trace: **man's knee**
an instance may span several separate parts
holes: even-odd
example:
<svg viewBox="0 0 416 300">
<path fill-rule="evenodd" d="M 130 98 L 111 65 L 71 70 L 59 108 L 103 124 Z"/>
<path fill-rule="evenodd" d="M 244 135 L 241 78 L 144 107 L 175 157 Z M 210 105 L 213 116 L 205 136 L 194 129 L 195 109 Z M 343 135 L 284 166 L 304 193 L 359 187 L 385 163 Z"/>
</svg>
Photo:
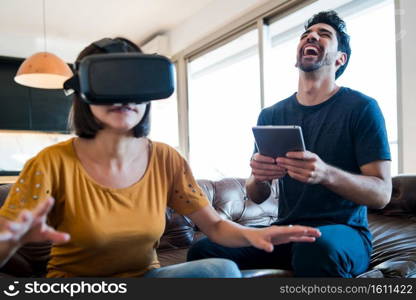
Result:
<svg viewBox="0 0 416 300">
<path fill-rule="evenodd" d="M 187 261 L 192 261 L 206 258 L 215 257 L 217 256 L 213 255 L 212 251 L 216 244 L 212 242 L 207 238 L 203 238 L 197 242 L 190 247 L 187 254 Z"/>
<path fill-rule="evenodd" d="M 319 239 L 313 243 L 296 243 L 293 247 L 292 266 L 296 277 L 351 277 L 351 267 L 349 266 L 349 262 L 343 250 L 336 246 L 336 244 L 323 239 Z"/>
</svg>

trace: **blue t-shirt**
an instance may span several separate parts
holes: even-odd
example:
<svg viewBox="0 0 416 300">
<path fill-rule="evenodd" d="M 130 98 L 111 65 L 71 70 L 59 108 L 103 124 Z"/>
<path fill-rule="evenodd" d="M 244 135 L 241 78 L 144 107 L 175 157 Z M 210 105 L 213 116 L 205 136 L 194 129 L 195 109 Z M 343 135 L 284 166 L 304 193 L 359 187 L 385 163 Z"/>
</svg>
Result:
<svg viewBox="0 0 416 300">
<path fill-rule="evenodd" d="M 295 94 L 288 98 L 262 110 L 258 119 L 258 125 L 296 125 L 301 126 L 305 142 L 306 149 L 316 154 L 326 163 L 354 174 L 360 174 L 360 166 L 374 161 L 391 159 L 384 119 L 377 102 L 373 99 L 357 91 L 342 86 L 337 93 L 325 102 L 314 106 L 303 106 L 297 100 Z M 293 179 L 287 175 L 279 181 L 279 216 L 277 224 L 301 224 L 313 226 L 332 224 L 347 224 L 368 233 L 367 208 L 344 198 L 320 184 L 307 184 Z"/>
</svg>

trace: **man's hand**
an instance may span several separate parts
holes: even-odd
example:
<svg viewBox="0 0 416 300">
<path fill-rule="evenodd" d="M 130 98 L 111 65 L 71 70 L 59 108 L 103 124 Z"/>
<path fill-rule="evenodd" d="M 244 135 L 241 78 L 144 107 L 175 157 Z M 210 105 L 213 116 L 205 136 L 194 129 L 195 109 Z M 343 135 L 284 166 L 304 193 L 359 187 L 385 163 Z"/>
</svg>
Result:
<svg viewBox="0 0 416 300">
<path fill-rule="evenodd" d="M 298 225 L 294 226 L 288 225 L 290 226 L 273 226 L 265 228 L 253 228 L 245 229 L 245 236 L 249 243 L 256 248 L 261 249 L 267 252 L 272 252 L 275 244 L 276 245 L 292 242 L 314 242 L 317 238 L 321 236 L 320 231 L 316 229 L 311 227 L 301 226 Z"/>
<path fill-rule="evenodd" d="M 274 179 L 280 179 L 286 175 L 286 169 L 277 162 L 277 160 L 270 157 L 264 156 L 257 153 L 253 155 L 250 164 L 252 170 L 252 174 L 256 182 L 260 182 L 265 181 L 270 181 Z"/>
<path fill-rule="evenodd" d="M 276 162 L 287 170 L 288 175 L 294 179 L 305 183 L 316 184 L 323 184 L 330 181 L 329 174 L 329 167 L 326 163 L 322 161 L 318 155 L 309 151 L 297 152 L 288 152 L 285 157 L 280 157 L 276 159 Z"/>
</svg>

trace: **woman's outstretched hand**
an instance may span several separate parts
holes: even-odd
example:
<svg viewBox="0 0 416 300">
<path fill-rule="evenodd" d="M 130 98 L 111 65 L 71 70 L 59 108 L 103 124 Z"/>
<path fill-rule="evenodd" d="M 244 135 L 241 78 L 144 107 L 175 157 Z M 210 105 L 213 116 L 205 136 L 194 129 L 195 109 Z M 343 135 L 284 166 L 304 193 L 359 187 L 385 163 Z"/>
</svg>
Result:
<svg viewBox="0 0 416 300">
<path fill-rule="evenodd" d="M 67 242 L 70 238 L 69 234 L 57 231 L 51 227 L 46 223 L 47 215 L 53 206 L 54 200 L 51 197 L 41 203 L 32 211 L 23 210 L 15 221 L 8 221 L 2 218 L 0 225 L 0 243 L 9 242 L 17 246 L 20 246 L 29 242 L 40 242 L 49 241 L 56 244 Z"/>
<path fill-rule="evenodd" d="M 252 246 L 263 250 L 267 252 L 272 252 L 275 244 L 276 245 L 292 242 L 313 242 L 322 235 L 319 230 L 311 227 L 297 225 L 281 226 L 274 226 L 276 225 L 265 228 L 247 228 L 245 234 L 246 238 Z"/>
</svg>

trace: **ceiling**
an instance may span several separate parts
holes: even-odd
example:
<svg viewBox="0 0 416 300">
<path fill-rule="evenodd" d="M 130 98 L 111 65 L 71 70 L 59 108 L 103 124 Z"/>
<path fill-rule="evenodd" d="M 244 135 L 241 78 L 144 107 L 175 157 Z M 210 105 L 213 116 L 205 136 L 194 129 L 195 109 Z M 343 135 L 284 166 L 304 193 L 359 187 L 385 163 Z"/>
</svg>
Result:
<svg viewBox="0 0 416 300">
<path fill-rule="evenodd" d="M 74 48 L 77 52 L 92 41 L 105 37 L 122 36 L 140 44 L 157 34 L 168 31 L 186 20 L 198 12 L 215 0 L 45 0 L 46 47 L 49 52 L 57 53 L 65 59 L 71 61 L 74 57 Z M 45 46 L 43 27 L 42 0 L 0 0 L 0 55 L 20 57 L 26 57 L 36 52 L 44 50 Z"/>
</svg>

